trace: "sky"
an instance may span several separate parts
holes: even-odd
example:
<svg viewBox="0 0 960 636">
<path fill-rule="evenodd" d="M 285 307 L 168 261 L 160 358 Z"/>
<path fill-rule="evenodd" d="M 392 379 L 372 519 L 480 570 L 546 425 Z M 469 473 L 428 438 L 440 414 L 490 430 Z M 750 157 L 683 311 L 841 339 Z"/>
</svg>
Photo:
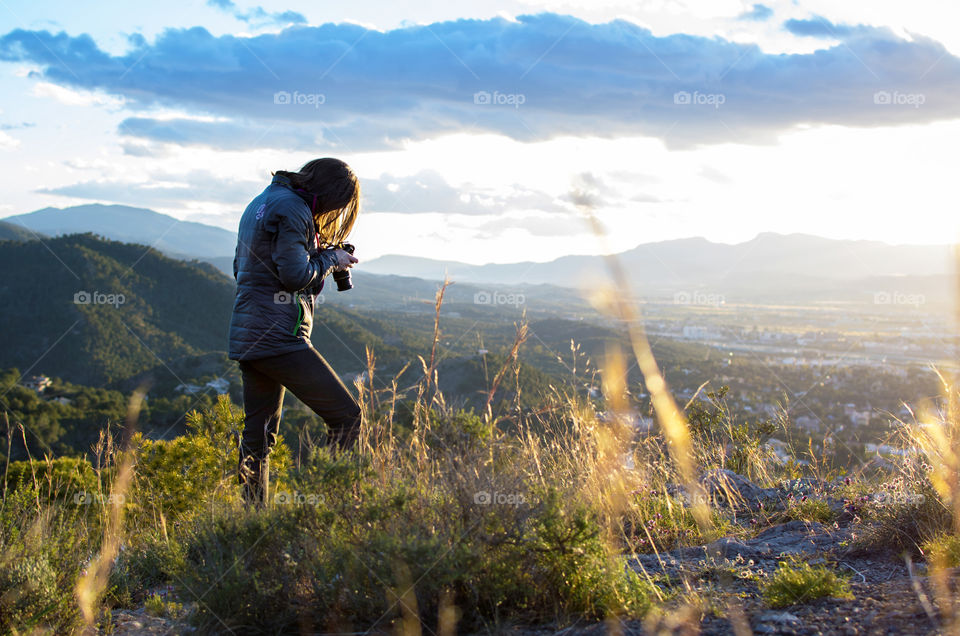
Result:
<svg viewBox="0 0 960 636">
<path fill-rule="evenodd" d="M 552 260 L 563 255 L 622 251 L 643 243 L 697 236 L 728 244 L 749 240 L 760 232 L 801 233 L 893 243 L 949 243 L 960 238 L 955 189 L 960 112 L 960 5 L 940 0 L 774 1 L 705 0 L 577 1 L 527 0 L 393 3 L 384 1 L 255 3 L 238 0 L 208 0 L 115 4 L 0 0 L 0 218 L 37 209 L 97 202 L 139 206 L 233 230 L 246 204 L 268 184 L 271 170 L 296 168 L 311 158 L 331 155 L 348 161 L 362 181 L 363 211 L 351 238 L 363 259 L 394 253 L 478 263 Z M 593 233 L 585 215 L 594 213 L 604 233 Z"/>
</svg>

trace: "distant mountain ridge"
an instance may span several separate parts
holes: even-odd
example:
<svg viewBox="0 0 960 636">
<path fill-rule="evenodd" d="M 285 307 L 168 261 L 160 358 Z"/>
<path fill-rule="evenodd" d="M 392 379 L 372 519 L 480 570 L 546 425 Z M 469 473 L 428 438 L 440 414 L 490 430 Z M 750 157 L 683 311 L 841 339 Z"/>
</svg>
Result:
<svg viewBox="0 0 960 636">
<path fill-rule="evenodd" d="M 23 227 L 36 232 L 53 236 L 91 232 L 112 240 L 152 246 L 170 256 L 178 258 L 208 260 L 220 257 L 233 257 L 236 245 L 236 234 L 221 228 L 197 222 L 179 220 L 171 216 L 147 209 L 121 205 L 90 204 L 63 208 L 47 207 L 36 211 L 3 218 L 2 222 Z"/>
<path fill-rule="evenodd" d="M 830 239 L 807 234 L 781 234 L 766 232 L 739 244 L 716 243 L 700 237 L 645 243 L 616 255 L 638 293 L 656 296 L 707 290 L 747 301 L 789 300 L 792 293 L 808 301 L 844 298 L 891 290 L 947 298 L 953 261 L 951 245 L 892 245 L 876 241 Z M 118 205 L 90 204 L 61 209 L 49 208 L 0 220 L 0 239 L 29 240 L 36 236 L 91 232 L 113 240 L 152 246 L 169 256 L 182 259 L 195 259 L 210 263 L 231 278 L 236 239 L 236 233 L 201 223 L 185 221 L 147 209 Z M 608 283 L 607 263 L 602 255 L 569 255 L 551 261 L 477 265 L 402 255 L 388 255 L 363 262 L 356 271 L 441 281 L 447 273 L 452 280 L 484 286 L 489 291 L 501 286 L 543 284 L 571 288 L 595 287 Z"/>
<path fill-rule="evenodd" d="M 25 241 L 43 237 L 43 235 L 17 224 L 0 221 L 0 240 L 10 240 Z"/>
<path fill-rule="evenodd" d="M 0 302 L 4 307 L 1 325 L 7 337 L 0 353 L 0 368 L 17 367 L 25 374 L 48 373 L 79 383 L 100 387 L 121 381 L 164 362 L 226 348 L 226 331 L 234 296 L 234 282 L 208 264 L 175 260 L 145 246 L 104 240 L 89 233 L 22 242 L 0 241 L 0 266 L 6 274 L 0 288 Z"/>
<path fill-rule="evenodd" d="M 235 368 L 218 362 L 225 355 L 235 291 L 235 281 L 207 263 L 173 259 L 148 246 L 106 240 L 89 233 L 24 241 L 0 239 L 0 267 L 7 274 L 0 284 L 1 326 L 7 337 L 0 351 L 0 369 L 14 367 L 27 376 L 42 372 L 84 385 L 133 389 L 139 380 L 149 376 L 169 389 L 198 370 L 199 359 L 205 358 L 204 368 Z M 376 351 L 382 369 L 399 368 L 427 348 L 432 333 L 436 283 L 418 279 L 378 276 L 357 272 L 356 289 L 340 294 L 330 279 L 317 303 L 313 339 L 328 361 L 340 372 L 360 372 L 367 366 L 363 356 L 367 346 Z M 512 334 L 512 324 L 527 304 L 503 306 L 475 302 L 475 295 L 485 290 L 461 285 L 446 297 L 451 308 L 445 317 L 452 318 L 463 311 L 465 321 L 477 319 L 501 325 Z M 573 295 L 530 289 L 525 302 L 539 306 L 541 298 L 561 299 L 563 311 L 589 308 Z M 410 322 L 400 328 L 395 319 L 379 316 L 385 310 L 404 313 Z"/>
<path fill-rule="evenodd" d="M 749 241 L 732 245 L 712 242 L 698 237 L 644 244 L 616 255 L 639 291 L 679 289 L 694 286 L 717 286 L 727 288 L 773 287 L 793 284 L 814 285 L 823 282 L 846 285 L 855 280 L 895 277 L 942 277 L 951 274 L 952 245 L 891 245 L 876 241 L 837 240 L 802 234 L 763 233 Z M 548 284 L 571 287 L 590 286 L 608 280 L 606 257 L 594 255 L 571 255 L 543 263 L 533 262 L 477 265 L 396 255 L 388 255 L 363 263 L 364 270 L 373 273 L 402 275 L 439 280 L 447 273 L 455 280 L 491 284 Z"/>
</svg>

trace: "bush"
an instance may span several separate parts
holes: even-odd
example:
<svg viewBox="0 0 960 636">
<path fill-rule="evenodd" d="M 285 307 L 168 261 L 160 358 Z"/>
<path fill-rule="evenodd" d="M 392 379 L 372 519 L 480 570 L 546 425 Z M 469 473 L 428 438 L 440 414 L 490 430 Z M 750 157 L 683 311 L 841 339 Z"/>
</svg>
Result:
<svg viewBox="0 0 960 636">
<path fill-rule="evenodd" d="M 21 461 L 11 462 L 8 468 L 7 483 L 8 491 L 15 491 L 21 489 L 27 489 L 38 494 L 42 502 L 51 502 L 72 503 L 75 497 L 80 497 L 101 491 L 97 474 L 90 462 L 84 458 L 61 457 L 45 461 Z"/>
<path fill-rule="evenodd" d="M 23 555 L 23 557 L 6 562 L 0 570 L 0 629 L 6 633 L 43 625 L 56 614 L 59 608 L 61 591 L 58 587 L 57 575 L 45 555 L 41 554 Z"/>
<path fill-rule="evenodd" d="M 175 601 L 169 601 L 159 594 L 153 594 L 146 599 L 144 603 L 144 610 L 150 615 L 162 618 L 177 619 L 181 618 L 185 612 L 182 604 Z"/>
<path fill-rule="evenodd" d="M 778 608 L 805 603 L 824 597 L 847 598 L 852 597 L 847 579 L 822 565 L 815 566 L 799 559 L 780 561 L 777 568 L 768 581 L 761 585 L 761 591 L 769 607 Z"/>
<path fill-rule="evenodd" d="M 68 504 L 46 505 L 38 511 L 36 493 L 31 486 L 8 494 L 0 513 L 0 633 L 28 633 L 34 630 L 71 633 L 80 625 L 80 615 L 74 592 L 76 583 L 90 555 L 99 548 L 98 515 L 87 506 Z"/>
<path fill-rule="evenodd" d="M 952 533 L 942 533 L 924 543 L 922 549 L 927 561 L 927 563 L 937 568 L 951 568 L 960 567 L 960 536 Z"/>
<path fill-rule="evenodd" d="M 924 543 L 953 528 L 953 516 L 950 509 L 925 476 L 921 476 L 910 479 L 901 476 L 884 485 L 883 491 L 858 507 L 864 523 L 862 535 L 852 547 L 853 553 L 876 552 L 889 552 L 897 555 L 908 554 L 918 557 L 922 552 L 921 547 Z"/>
<path fill-rule="evenodd" d="M 823 523 L 829 523 L 833 522 L 836 516 L 828 502 L 822 499 L 810 498 L 792 498 L 788 502 L 783 513 L 785 520 L 792 520 L 813 521 Z"/>
<path fill-rule="evenodd" d="M 137 448 L 137 469 L 134 484 L 128 500 L 131 505 L 128 509 L 131 525 L 144 525 L 148 527 L 163 518 L 163 523 L 188 521 L 189 517 L 215 501 L 226 502 L 235 501 L 238 493 L 236 474 L 238 459 L 237 441 L 243 426 L 243 411 L 231 403 L 227 396 L 221 394 L 213 408 L 187 413 L 188 435 L 169 440 L 150 440 L 137 436 L 134 441 Z M 289 448 L 280 439 L 270 454 L 271 489 L 276 491 L 284 487 L 290 463 Z"/>
<path fill-rule="evenodd" d="M 413 616 L 429 625 L 444 607 L 456 606 L 466 628 L 479 628 L 506 617 L 516 621 L 563 620 L 573 617 L 644 616 L 657 592 L 627 566 L 607 537 L 597 513 L 587 503 L 555 488 L 535 489 L 492 478 L 492 491 L 518 493 L 512 504 L 476 500 L 477 490 L 464 482 L 460 463 L 450 465 L 440 478 L 430 476 L 445 460 L 437 457 L 426 473 L 394 473 L 386 479 L 364 460 L 321 452 L 315 454 L 294 481 L 299 498 L 290 505 L 277 504 L 260 513 L 229 507 L 191 527 L 184 537 L 184 565 L 174 578 L 184 602 L 198 601 L 194 621 L 201 631 L 242 628 L 251 633 L 274 633 L 306 626 L 322 632 L 380 629 Z M 483 463 L 467 456 L 465 464 L 478 467 Z M 198 599 L 192 590 L 208 590 Z"/>
<path fill-rule="evenodd" d="M 726 401 L 729 386 L 722 386 L 717 390 L 706 393 L 706 400 L 695 400 L 690 403 L 685 414 L 687 418 L 691 436 L 704 468 L 727 468 L 754 481 L 763 481 L 768 477 L 769 465 L 773 455 L 764 445 L 777 427 L 770 421 L 750 423 L 736 421 Z"/>
<path fill-rule="evenodd" d="M 149 592 L 161 586 L 169 585 L 183 569 L 184 554 L 180 543 L 157 536 L 147 534 L 136 537 L 136 540 L 122 547 L 110 575 L 108 588 L 107 601 L 110 606 L 132 608 L 142 601 Z"/>
</svg>

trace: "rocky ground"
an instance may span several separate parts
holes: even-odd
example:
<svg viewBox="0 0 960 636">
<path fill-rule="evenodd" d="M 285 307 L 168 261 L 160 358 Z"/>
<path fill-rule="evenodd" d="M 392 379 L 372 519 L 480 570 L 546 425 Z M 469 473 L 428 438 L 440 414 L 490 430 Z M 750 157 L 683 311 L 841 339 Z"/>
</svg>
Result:
<svg viewBox="0 0 960 636">
<path fill-rule="evenodd" d="M 836 521 L 828 524 L 811 521 L 795 520 L 770 526 L 748 538 L 724 537 L 706 545 L 638 556 L 628 564 L 639 573 L 693 603 L 674 603 L 664 612 L 641 621 L 582 622 L 563 626 L 519 627 L 504 632 L 524 636 L 592 634 L 794 634 L 798 635 L 841 634 L 948 634 L 950 609 L 960 606 L 960 570 L 944 573 L 949 589 L 944 603 L 943 586 L 934 589 L 924 565 L 911 563 L 889 554 L 856 554 L 850 548 L 854 534 L 853 516 L 844 509 L 844 501 L 830 498 L 822 486 L 803 479 L 777 489 L 760 489 L 735 473 L 713 470 L 700 481 L 707 494 L 733 510 L 749 511 L 759 506 L 774 507 L 783 504 L 784 495 L 822 497 L 836 513 Z M 828 565 L 849 575 L 852 599 L 826 598 L 778 609 L 765 605 L 759 583 L 775 571 L 779 560 L 790 555 L 810 563 Z M 192 631 L 184 624 L 151 616 L 142 611 L 118 610 L 113 617 L 113 634 L 183 634 Z M 676 488 L 676 495 L 687 497 L 682 488 Z"/>
<path fill-rule="evenodd" d="M 120 636 L 142 635 L 168 635 L 190 633 L 190 629 L 187 625 L 163 618 L 149 615 L 141 609 L 136 611 L 128 610 L 117 610 L 113 612 L 112 621 L 112 634 Z M 106 633 L 107 629 L 101 632 Z"/>
</svg>

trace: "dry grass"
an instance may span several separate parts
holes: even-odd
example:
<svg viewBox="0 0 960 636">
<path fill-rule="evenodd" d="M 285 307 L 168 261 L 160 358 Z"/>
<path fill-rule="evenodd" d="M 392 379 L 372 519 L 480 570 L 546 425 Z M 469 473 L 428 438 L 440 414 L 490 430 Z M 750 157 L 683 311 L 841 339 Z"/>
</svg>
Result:
<svg viewBox="0 0 960 636">
<path fill-rule="evenodd" d="M 672 397 L 652 353 L 623 271 L 611 260 L 614 289 L 606 291 L 604 304 L 628 329 L 632 350 L 607 349 L 599 369 L 572 345 L 573 382 L 540 395 L 537 410 L 522 409 L 519 359 L 529 331 L 523 321 L 486 391 L 485 407 L 479 415 L 456 410 L 438 388 L 441 309 L 448 281 L 437 291 L 433 342 L 428 360 L 420 357 L 421 378 L 406 386 L 401 381 L 408 368 L 378 387 L 375 352 L 367 350 L 367 374 L 355 384 L 365 418 L 356 454 L 338 457 L 319 447 L 294 469 L 279 447 L 275 495 L 291 492 L 312 502 L 278 500 L 264 511 L 244 510 L 226 467 L 237 464 L 231 442 L 243 418 L 224 400 L 211 412 L 192 415 L 194 430 L 185 440 L 150 444 L 135 437 L 117 453 L 108 438 L 91 476 L 82 469 L 54 486 L 55 460 L 31 460 L 15 491 L 4 490 L 0 536 L 0 564 L 26 563 L 29 567 L 2 581 L 0 602 L 30 629 L 65 631 L 92 629 L 110 604 L 143 603 L 158 584 L 175 586 L 195 623 L 205 631 L 277 632 L 296 625 L 309 630 L 388 629 L 411 635 L 425 626 L 440 633 L 495 628 L 517 622 L 569 622 L 584 617 L 612 620 L 644 616 L 658 624 L 697 624 L 706 600 L 676 598 L 644 572 L 636 576 L 626 563 L 636 553 L 705 543 L 729 531 L 731 522 L 709 504 L 698 479 L 705 468 L 732 467 L 760 482 L 773 483 L 784 477 L 761 445 L 741 443 L 753 433 L 738 427 L 724 407 L 722 392 L 708 394 L 709 410 L 696 411 L 694 427 Z M 873 516 L 870 523 L 902 532 L 907 514 L 916 526 L 909 539 L 915 546 L 943 535 L 960 536 L 960 423 L 955 386 L 944 380 L 945 410 L 926 413 L 904 431 L 904 443 L 921 449 L 927 461 L 905 464 L 902 489 L 929 482 L 929 516 L 901 506 Z M 652 435 L 639 435 L 629 423 L 639 416 L 625 382 L 626 370 L 633 361 L 641 368 L 659 425 Z M 943 616 L 957 616 L 941 568 L 933 568 Z M 116 505 L 78 506 L 69 500 L 80 485 Z M 186 500 L 172 496 L 188 468 L 196 491 Z M 602 399 L 587 398 L 578 387 L 592 384 L 601 379 Z M 684 485 L 693 505 L 687 506 L 670 493 Z M 733 600 L 724 612 L 743 619 L 743 611 Z M 578 379 L 576 368 L 593 377 Z M 23 586 L 31 576 L 41 584 Z M 131 424 L 138 408 L 131 402 Z"/>
</svg>

